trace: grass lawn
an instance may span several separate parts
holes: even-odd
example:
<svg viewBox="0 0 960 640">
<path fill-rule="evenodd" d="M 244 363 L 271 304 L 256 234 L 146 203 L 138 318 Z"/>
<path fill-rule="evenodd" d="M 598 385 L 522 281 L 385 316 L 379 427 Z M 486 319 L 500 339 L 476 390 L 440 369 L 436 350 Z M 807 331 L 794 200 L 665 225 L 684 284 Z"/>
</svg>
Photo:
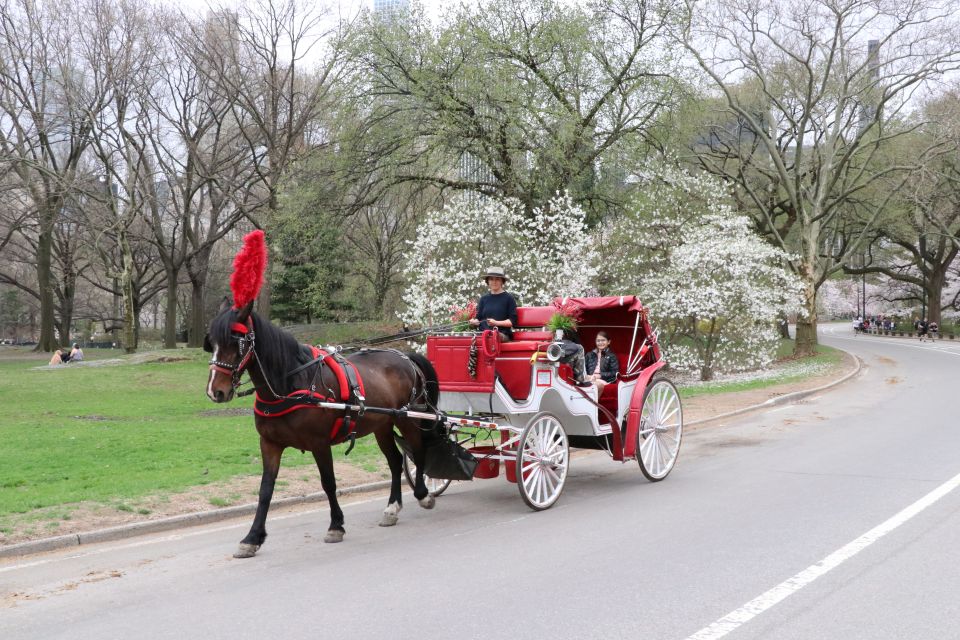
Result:
<svg viewBox="0 0 960 640">
<path fill-rule="evenodd" d="M 794 340 L 782 340 L 777 355 L 778 359 L 771 367 L 770 375 L 763 377 L 755 377 L 747 373 L 747 379 L 728 381 L 721 380 L 707 383 L 699 383 L 695 386 L 678 385 L 681 398 L 689 398 L 704 395 L 759 389 L 775 385 L 799 381 L 814 375 L 825 373 L 842 362 L 843 352 L 821 344 L 817 346 L 817 356 L 803 358 L 795 358 L 791 357 Z"/>
<path fill-rule="evenodd" d="M 261 471 L 258 435 L 252 421 L 252 397 L 235 400 L 227 405 L 214 405 L 205 395 L 208 355 L 198 350 L 156 351 L 156 356 L 182 360 L 171 362 L 124 363 L 99 366 L 68 366 L 38 369 L 49 357 L 3 347 L 0 354 L 0 457 L 0 528 L 3 515 L 86 500 L 112 503 L 164 492 L 173 492 L 243 474 L 257 474 Z M 335 449 L 336 465 L 349 463 L 373 472 L 379 468 L 382 456 L 373 437 L 360 440 L 346 461 L 342 455 L 345 444 Z M 313 457 L 295 450 L 286 450 L 283 467 L 309 465 L 316 474 Z M 86 360 L 120 357 L 116 351 L 89 352 Z M 230 415 L 229 409 L 250 409 L 250 415 Z"/>
</svg>

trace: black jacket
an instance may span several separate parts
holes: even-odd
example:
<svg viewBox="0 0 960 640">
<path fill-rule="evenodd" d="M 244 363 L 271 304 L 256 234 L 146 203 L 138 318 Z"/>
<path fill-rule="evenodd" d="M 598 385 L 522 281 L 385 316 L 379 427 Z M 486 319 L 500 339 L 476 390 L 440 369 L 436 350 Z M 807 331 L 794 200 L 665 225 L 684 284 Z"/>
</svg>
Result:
<svg viewBox="0 0 960 640">
<path fill-rule="evenodd" d="M 616 354 L 609 349 L 604 350 L 601 362 L 600 371 L 601 378 L 610 384 L 616 380 L 619 370 L 619 362 Z M 585 354 L 585 366 L 587 375 L 592 375 L 596 368 L 598 355 L 597 350 L 595 349 Z"/>
</svg>

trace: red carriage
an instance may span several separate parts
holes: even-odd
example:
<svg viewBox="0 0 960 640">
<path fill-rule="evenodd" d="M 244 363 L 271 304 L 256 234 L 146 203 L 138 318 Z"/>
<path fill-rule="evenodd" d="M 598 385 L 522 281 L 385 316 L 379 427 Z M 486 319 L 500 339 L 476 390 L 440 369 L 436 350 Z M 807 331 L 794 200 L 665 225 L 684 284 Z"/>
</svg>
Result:
<svg viewBox="0 0 960 640">
<path fill-rule="evenodd" d="M 551 507 L 560 496 L 568 474 L 571 447 L 606 450 L 614 461 L 637 461 L 643 474 L 651 481 L 663 480 L 673 468 L 680 448 L 683 424 L 681 401 L 674 385 L 657 372 L 665 365 L 657 338 L 649 323 L 646 310 L 635 296 L 563 299 L 578 306 L 583 315 L 577 329 L 584 345 L 592 345 L 598 331 L 606 331 L 621 365 L 616 382 L 607 385 L 598 398 L 596 388 L 576 386 L 570 366 L 562 363 L 551 333 L 543 330 L 556 307 L 520 307 L 513 342 L 499 342 L 493 332 L 440 334 L 427 337 L 427 356 L 436 370 L 440 388 L 439 407 L 450 438 L 463 446 L 478 460 L 472 478 L 497 478 L 502 467 L 508 481 L 517 483 L 524 502 L 536 511 Z M 431 477 L 428 485 L 435 496 L 442 492 L 452 481 Z M 479 348 L 472 349 L 475 363 L 471 363 L 471 345 L 479 339 Z M 405 463 L 409 479 L 412 466 L 408 458 Z"/>
</svg>

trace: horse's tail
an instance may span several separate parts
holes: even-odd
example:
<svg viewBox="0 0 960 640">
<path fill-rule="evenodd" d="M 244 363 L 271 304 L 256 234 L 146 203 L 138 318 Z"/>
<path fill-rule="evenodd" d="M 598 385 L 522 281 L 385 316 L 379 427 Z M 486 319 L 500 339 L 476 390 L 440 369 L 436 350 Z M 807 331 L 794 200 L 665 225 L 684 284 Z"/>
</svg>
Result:
<svg viewBox="0 0 960 640">
<path fill-rule="evenodd" d="M 439 383 L 437 373 L 431 362 L 423 355 L 416 353 L 410 353 L 409 356 L 411 360 L 419 369 L 423 375 L 423 380 L 424 386 L 423 393 L 428 404 L 432 409 L 436 409 L 439 399 Z"/>
<path fill-rule="evenodd" d="M 410 353 L 409 356 L 414 365 L 422 372 L 423 387 L 422 393 L 430 411 L 437 411 L 439 396 L 439 380 L 435 369 L 430 361 L 423 355 L 416 353 Z M 431 426 L 430 422 L 425 420 L 424 427 L 430 425 L 430 429 L 423 433 L 428 439 L 432 436 L 441 435 L 440 426 L 440 421 L 434 421 Z"/>
</svg>

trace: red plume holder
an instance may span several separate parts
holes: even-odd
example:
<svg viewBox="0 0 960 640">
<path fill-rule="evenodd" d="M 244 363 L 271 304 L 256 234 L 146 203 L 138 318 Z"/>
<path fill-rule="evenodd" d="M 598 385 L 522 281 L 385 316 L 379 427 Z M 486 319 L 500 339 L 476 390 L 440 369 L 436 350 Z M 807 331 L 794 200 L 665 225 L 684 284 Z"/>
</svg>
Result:
<svg viewBox="0 0 960 640">
<path fill-rule="evenodd" d="M 237 254 L 233 262 L 234 269 L 230 279 L 230 286 L 233 294 L 234 304 L 234 309 L 240 309 L 255 299 L 261 289 L 267 264 L 267 251 L 264 231 L 256 230 L 244 236 L 244 245 Z"/>
</svg>

